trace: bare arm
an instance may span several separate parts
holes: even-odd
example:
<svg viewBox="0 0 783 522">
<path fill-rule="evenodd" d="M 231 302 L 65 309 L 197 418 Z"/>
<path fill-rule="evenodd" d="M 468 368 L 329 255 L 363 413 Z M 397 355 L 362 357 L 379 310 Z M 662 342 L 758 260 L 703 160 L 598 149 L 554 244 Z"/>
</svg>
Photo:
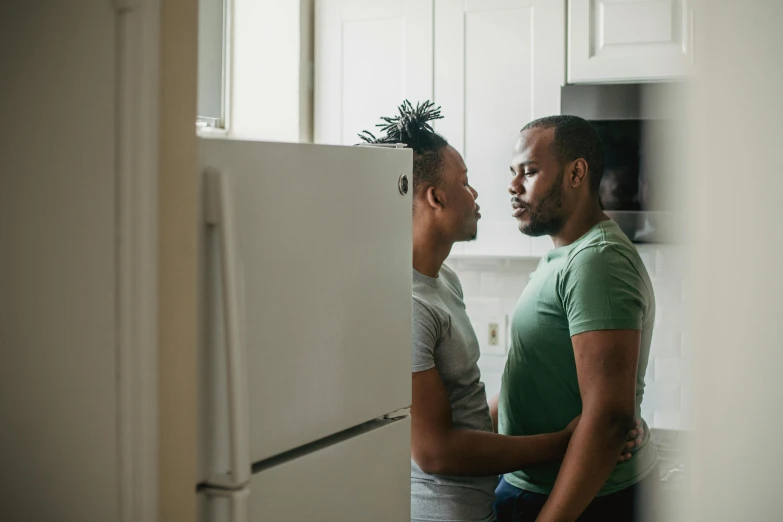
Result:
<svg viewBox="0 0 783 522">
<path fill-rule="evenodd" d="M 571 440 L 552 492 L 538 518 L 537 522 L 574 522 L 597 494 L 615 466 L 616 458 L 634 421 L 635 409 L 635 390 L 641 335 L 638 330 L 606 330 L 581 333 L 572 338 L 579 386 L 583 404 L 582 416 Z"/>
<path fill-rule="evenodd" d="M 493 430 L 496 434 L 498 431 L 498 417 L 499 397 L 499 393 L 489 399 L 488 404 L 493 425 Z"/>
<path fill-rule="evenodd" d="M 436 367 L 429 370 L 413 373 L 412 398 L 412 458 L 425 473 L 458 476 L 485 476 L 511 472 L 540 463 L 563 458 L 570 436 L 570 430 L 549 434 L 513 437 L 475 430 L 463 430 L 452 428 L 452 414 L 446 390 Z M 622 443 L 612 459 L 617 459 Z"/>
</svg>

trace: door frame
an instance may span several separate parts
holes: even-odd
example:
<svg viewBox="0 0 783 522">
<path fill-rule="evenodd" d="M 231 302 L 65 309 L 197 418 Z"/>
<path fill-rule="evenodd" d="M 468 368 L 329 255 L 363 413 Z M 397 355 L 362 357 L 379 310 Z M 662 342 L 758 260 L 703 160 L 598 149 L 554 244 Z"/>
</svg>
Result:
<svg viewBox="0 0 783 522">
<path fill-rule="evenodd" d="M 159 104 L 160 0 L 114 0 L 112 5 L 116 12 L 116 154 L 116 192 L 117 326 L 117 391 L 119 515 L 122 522 L 155 522 L 158 518 L 158 330 L 157 326 L 158 186 L 159 161 L 158 146 Z"/>
</svg>

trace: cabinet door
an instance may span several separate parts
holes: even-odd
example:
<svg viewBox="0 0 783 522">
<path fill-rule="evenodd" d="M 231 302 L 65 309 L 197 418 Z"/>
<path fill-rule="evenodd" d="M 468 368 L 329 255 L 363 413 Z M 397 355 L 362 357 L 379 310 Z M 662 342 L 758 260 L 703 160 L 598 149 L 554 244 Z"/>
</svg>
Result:
<svg viewBox="0 0 783 522">
<path fill-rule="evenodd" d="M 692 0 L 569 0 L 568 27 L 568 78 L 570 83 L 649 81 L 686 77 L 693 69 L 693 13 Z"/>
<path fill-rule="evenodd" d="M 314 137 L 316 143 L 352 145 L 360 141 L 357 134 L 366 129 L 374 133 L 381 116 L 390 116 L 396 114 L 396 108 L 405 98 L 414 102 L 432 99 L 433 73 L 433 46 L 432 0 L 321 0 L 316 3 L 315 88 Z"/>
<path fill-rule="evenodd" d="M 515 220 L 511 217 L 510 196 L 507 189 L 510 178 L 509 164 L 514 143 L 520 129 L 534 118 L 560 113 L 560 88 L 564 84 L 565 40 L 565 4 L 557 0 L 435 0 L 435 102 L 442 106 L 444 118 L 434 125 L 465 158 L 471 183 L 478 192 L 482 213 L 477 241 L 464 244 L 464 255 L 513 256 L 531 256 L 531 239 L 519 232 Z"/>
</svg>

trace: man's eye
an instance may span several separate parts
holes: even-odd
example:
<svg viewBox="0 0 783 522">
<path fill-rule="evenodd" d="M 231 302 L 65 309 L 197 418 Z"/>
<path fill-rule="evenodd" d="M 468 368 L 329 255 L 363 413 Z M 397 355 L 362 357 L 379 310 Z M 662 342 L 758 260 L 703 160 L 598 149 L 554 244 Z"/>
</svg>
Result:
<svg viewBox="0 0 783 522">
<path fill-rule="evenodd" d="M 537 173 L 537 171 L 528 171 L 523 174 L 526 176 L 531 176 Z"/>
</svg>

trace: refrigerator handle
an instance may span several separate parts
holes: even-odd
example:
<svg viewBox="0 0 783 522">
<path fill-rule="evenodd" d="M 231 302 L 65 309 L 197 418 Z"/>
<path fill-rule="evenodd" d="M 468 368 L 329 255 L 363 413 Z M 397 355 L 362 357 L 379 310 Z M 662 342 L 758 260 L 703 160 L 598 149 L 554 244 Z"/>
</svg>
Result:
<svg viewBox="0 0 783 522">
<path fill-rule="evenodd" d="M 206 185 L 205 217 L 208 224 L 217 228 L 219 235 L 223 315 L 225 338 L 229 417 L 230 459 L 230 474 L 228 487 L 243 486 L 249 482 L 251 475 L 251 468 L 249 444 L 249 421 L 248 396 L 244 358 L 244 349 L 241 344 L 240 329 L 240 313 L 238 297 L 236 231 L 233 212 L 234 206 L 233 196 L 228 172 L 208 168 L 205 173 Z"/>
<path fill-rule="evenodd" d="M 250 490 L 245 488 L 233 490 L 214 488 L 202 488 L 200 492 L 210 497 L 219 497 L 228 499 L 230 503 L 229 512 L 229 517 L 228 522 L 249 522 L 249 500 Z"/>
</svg>

